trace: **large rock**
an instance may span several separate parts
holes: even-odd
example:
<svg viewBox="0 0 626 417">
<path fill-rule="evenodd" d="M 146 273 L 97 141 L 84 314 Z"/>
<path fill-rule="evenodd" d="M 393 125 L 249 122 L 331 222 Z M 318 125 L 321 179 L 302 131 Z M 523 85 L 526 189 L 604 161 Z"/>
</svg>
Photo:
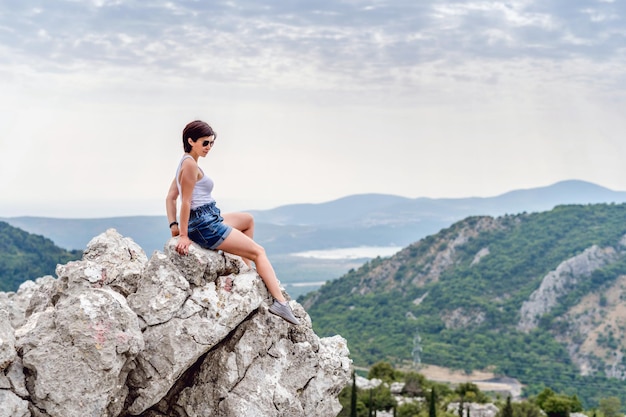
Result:
<svg viewBox="0 0 626 417">
<path fill-rule="evenodd" d="M 338 336 L 334 338 L 318 339 L 308 326 L 294 327 L 270 314 L 264 307 L 262 312 L 242 324 L 221 348 L 209 352 L 203 360 L 199 370 L 193 377 L 191 386 L 173 395 L 172 408 L 183 409 L 189 417 L 199 417 L 212 415 L 213 410 L 218 410 L 218 415 L 224 417 L 251 417 L 275 415 L 288 417 L 335 416 L 342 410 L 336 398 L 346 381 L 342 379 L 350 373 L 347 347 L 344 339 Z M 172 415 L 171 410 L 166 410 L 165 415 Z M 296 313 L 303 313 L 302 309 L 296 308 Z M 338 379 L 344 382 L 338 384 Z"/>
<path fill-rule="evenodd" d="M 176 238 L 168 242 L 163 253 L 156 251 L 149 260 L 134 242 L 111 229 L 89 242 L 82 260 L 57 267 L 57 279 L 46 277 L 24 283 L 16 293 L 0 293 L 0 402 L 3 406 L 0 415 L 43 417 L 126 416 L 238 416 L 335 416 L 339 411 L 338 393 L 348 383 L 351 364 L 345 340 L 339 336 L 321 339 L 312 332 L 310 318 L 298 303 L 289 301 L 302 324 L 295 327 L 268 312 L 271 299 L 260 277 L 237 257 L 192 246 L 187 257 L 175 252 Z"/>
<path fill-rule="evenodd" d="M 138 291 L 131 300 L 131 304 L 138 310 L 149 326 L 144 331 L 146 347 L 137 357 L 137 368 L 133 373 L 130 384 L 135 390 L 137 397 L 129 409 L 133 414 L 138 414 L 159 401 L 170 389 L 183 372 L 197 362 L 200 357 L 226 338 L 228 334 L 266 301 L 268 293 L 262 282 L 255 273 L 250 272 L 233 277 L 223 277 L 215 282 L 210 282 L 202 286 L 191 289 L 186 280 L 175 279 L 176 285 L 163 283 L 155 285 L 165 275 L 158 272 L 167 269 L 167 258 L 163 255 L 154 255 L 151 261 L 161 264 L 158 268 L 148 268 L 149 276 L 144 277 Z M 235 281 L 230 292 L 224 290 L 223 281 L 229 278 Z M 167 311 L 168 320 L 163 320 L 156 312 Z M 180 295 L 183 288 L 187 288 L 187 296 L 183 299 Z M 156 288 L 160 288 L 161 293 L 155 296 Z M 167 281 L 171 283 L 173 279 L 169 275 Z M 173 305 L 177 306 L 174 312 Z"/>
<path fill-rule="evenodd" d="M 0 310 L 0 371 L 2 371 L 6 368 L 16 359 L 17 355 L 15 348 L 15 337 L 13 329 L 10 324 L 9 313 L 5 310 Z"/>
<path fill-rule="evenodd" d="M 113 410 L 121 410 L 119 402 L 123 403 L 128 391 L 125 384 L 132 360 L 145 347 L 137 317 L 120 294 L 106 288 L 85 289 L 81 294 L 71 294 L 63 298 L 53 307 L 32 315 L 26 324 L 16 331 L 18 348 L 22 354 L 23 366 L 28 370 L 27 385 L 32 403 L 52 416 L 79 417 L 84 416 L 86 408 L 93 415 L 113 415 Z"/>
<path fill-rule="evenodd" d="M 32 281 L 27 281 L 23 282 L 15 293 L 11 292 L 7 293 L 0 292 L 0 307 L 8 312 L 10 322 L 13 328 L 20 328 L 25 322 L 28 309 L 31 303 L 38 304 L 36 301 L 33 301 L 35 294 L 39 292 L 41 288 L 55 284 L 57 280 L 51 276 L 45 276 Z"/>
<path fill-rule="evenodd" d="M 601 248 L 594 244 L 581 253 L 564 261 L 554 270 L 549 272 L 543 279 L 539 287 L 530 296 L 528 300 L 523 302 L 520 312 L 520 319 L 517 326 L 518 330 L 528 332 L 536 328 L 541 317 L 549 313 L 558 303 L 558 299 L 569 291 L 583 278 L 589 276 L 596 270 L 616 261 L 619 256 L 617 251 L 612 247 Z"/>
</svg>

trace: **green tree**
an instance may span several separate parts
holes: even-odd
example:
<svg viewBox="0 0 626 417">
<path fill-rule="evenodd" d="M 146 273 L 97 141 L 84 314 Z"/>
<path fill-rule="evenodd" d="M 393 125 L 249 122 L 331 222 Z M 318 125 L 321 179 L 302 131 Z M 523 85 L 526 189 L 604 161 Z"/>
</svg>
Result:
<svg viewBox="0 0 626 417">
<path fill-rule="evenodd" d="M 368 374 L 368 379 L 374 379 L 376 378 L 381 380 L 384 382 L 390 383 L 396 380 L 396 371 L 390 363 L 383 361 L 378 362 L 371 367 Z"/>
<path fill-rule="evenodd" d="M 530 401 L 523 401 L 517 402 L 512 404 L 513 412 L 513 417 L 541 417 L 544 415 L 538 405 Z"/>
<path fill-rule="evenodd" d="M 583 410 L 582 405 L 577 395 L 569 396 L 562 394 L 558 394 L 549 388 L 545 388 L 537 397 L 536 402 L 539 407 L 550 417 L 569 417 L 571 412 L 579 412 Z"/>
<path fill-rule="evenodd" d="M 414 402 L 410 402 L 401 405 L 397 407 L 397 417 L 417 417 L 421 414 L 422 409 L 418 403 Z"/>
<path fill-rule="evenodd" d="M 404 375 L 404 380 L 405 384 L 402 390 L 402 395 L 412 397 L 423 396 L 424 392 L 424 387 L 426 382 L 426 378 L 421 374 L 414 372 L 410 372 Z"/>
<path fill-rule="evenodd" d="M 337 417 L 367 417 L 367 409 L 362 399 L 362 392 L 355 386 L 351 385 L 345 387 L 340 393 L 338 397 L 339 401 L 342 406 L 342 410 L 340 412 Z M 352 397 L 353 391 L 357 396 L 356 406 L 353 409 L 352 404 Z M 354 409 L 356 413 L 355 415 L 352 414 Z"/>
<path fill-rule="evenodd" d="M 536 400 L 536 404 L 542 409 L 544 409 L 544 404 L 548 398 L 555 396 L 557 394 L 551 389 L 546 387 L 537 395 Z"/>
<path fill-rule="evenodd" d="M 481 392 L 477 385 L 473 383 L 470 382 L 466 383 L 462 383 L 458 385 L 454 392 L 458 395 L 461 401 L 466 400 L 469 402 L 487 403 L 489 400 L 488 396 Z"/>
<path fill-rule="evenodd" d="M 463 417 L 463 411 L 464 407 L 463 398 L 462 396 L 459 402 L 458 409 L 458 415 L 459 417 Z"/>
<path fill-rule="evenodd" d="M 384 410 L 388 411 L 398 404 L 397 403 L 394 397 L 391 393 L 390 387 L 384 386 L 377 389 L 376 402 L 377 410 Z"/>
<path fill-rule="evenodd" d="M 434 388 L 431 389 L 431 390 L 429 402 L 429 411 L 428 416 L 431 417 L 437 417 L 437 407 L 436 403 L 437 399 L 436 393 Z"/>
<path fill-rule="evenodd" d="M 353 370 L 352 377 L 352 388 L 351 392 L 350 413 L 350 417 L 357 417 L 357 393 L 356 380 L 355 373 Z"/>
<path fill-rule="evenodd" d="M 576 394 L 575 394 L 570 397 L 571 405 L 571 407 L 570 411 L 573 412 L 582 412 L 583 408 L 582 404 L 580 400 Z"/>
<path fill-rule="evenodd" d="M 606 397 L 608 398 L 603 398 L 599 400 L 599 409 L 605 417 L 617 417 L 622 416 L 620 411 L 621 407 L 621 402 L 619 398 L 615 397 Z"/>
<path fill-rule="evenodd" d="M 511 402 L 511 398 L 510 394 L 507 398 L 506 403 L 501 412 L 501 417 L 514 417 L 513 412 L 513 408 Z"/>
<path fill-rule="evenodd" d="M 546 399 L 543 404 L 543 409 L 548 417 L 569 417 L 571 409 L 571 399 L 561 395 L 554 395 Z"/>
<path fill-rule="evenodd" d="M 361 390 L 358 394 L 358 398 L 357 402 L 363 403 L 365 407 L 373 413 L 378 410 L 390 410 L 397 404 L 388 387 L 384 385 L 381 385 L 377 387 L 369 390 Z"/>
</svg>

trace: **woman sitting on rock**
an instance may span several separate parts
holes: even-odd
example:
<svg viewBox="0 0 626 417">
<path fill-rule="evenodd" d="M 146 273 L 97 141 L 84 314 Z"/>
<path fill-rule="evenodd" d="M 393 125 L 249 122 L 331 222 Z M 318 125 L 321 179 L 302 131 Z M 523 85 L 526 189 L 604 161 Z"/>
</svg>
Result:
<svg viewBox="0 0 626 417">
<path fill-rule="evenodd" d="M 216 141 L 216 134 L 207 123 L 200 121 L 193 121 L 184 128 L 182 136 L 184 152 L 166 198 L 166 209 L 172 236 L 179 236 L 176 249 L 179 254 L 186 255 L 192 241 L 205 249 L 218 250 L 241 256 L 249 267 L 252 260 L 260 276 L 274 299 L 273 305 L 269 308 L 270 312 L 296 325 L 300 324 L 282 294 L 273 268 L 263 248 L 253 240 L 254 220 L 249 213 L 226 213 L 222 216 L 211 194 L 214 183 L 198 165 L 198 158 L 206 156 Z M 181 197 L 181 209 L 179 222 L 176 221 L 178 195 Z"/>
</svg>

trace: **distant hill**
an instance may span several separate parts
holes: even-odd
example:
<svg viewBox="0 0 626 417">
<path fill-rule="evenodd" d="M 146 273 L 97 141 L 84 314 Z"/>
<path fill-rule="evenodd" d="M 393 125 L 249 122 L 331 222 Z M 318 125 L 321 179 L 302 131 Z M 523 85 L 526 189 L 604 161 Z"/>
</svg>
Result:
<svg viewBox="0 0 626 417">
<path fill-rule="evenodd" d="M 326 203 L 288 205 L 269 210 L 259 211 L 251 211 L 258 222 L 279 225 L 322 226 L 349 227 L 402 226 L 415 223 L 426 223 L 431 221 L 450 224 L 470 215 L 489 215 L 494 216 L 512 213 L 546 211 L 563 204 L 617 203 L 626 202 L 626 192 L 612 190 L 584 181 L 570 180 L 543 187 L 513 191 L 494 197 L 448 198 L 435 199 L 422 197 L 414 199 L 380 194 L 369 194 L 349 196 Z"/>
<path fill-rule="evenodd" d="M 0 222 L 0 292 L 16 291 L 20 284 L 26 280 L 39 278 L 45 275 L 54 275 L 57 264 L 64 264 L 72 260 L 79 259 L 82 255 L 82 251 L 68 251 L 58 247 L 50 240 L 42 236 L 30 234 L 12 226 L 5 222 Z"/>
<path fill-rule="evenodd" d="M 525 384 L 527 394 L 536 394 L 546 386 L 581 397 L 589 408 L 598 398 L 616 396 L 626 403 L 626 310 L 626 204 L 560 205 L 550 211 L 500 216 L 472 216 L 408 246 L 390 258 L 373 260 L 299 299 L 310 315 L 316 332 L 323 336 L 338 334 L 346 337 L 355 365 L 365 366 L 383 360 L 406 366 L 419 362 L 467 371 L 489 370 L 499 375 L 515 378 Z"/>
<path fill-rule="evenodd" d="M 264 246 L 272 261 L 276 271 L 287 291 L 295 297 L 319 287 L 320 283 L 337 278 L 370 258 L 357 260 L 304 258 L 291 255 L 298 252 L 372 246 L 381 247 L 404 247 L 426 236 L 433 234 L 457 221 L 472 215 L 487 215 L 496 216 L 508 213 L 535 212 L 549 210 L 559 204 L 615 203 L 626 202 L 626 192 L 614 191 L 588 182 L 572 180 L 560 182 L 546 187 L 512 191 L 495 197 L 446 199 L 412 198 L 380 194 L 354 195 L 323 203 L 286 205 L 269 210 L 249 210 L 256 216 L 255 239 Z M 20 217 L 0 219 L 31 233 L 45 235 L 61 248 L 82 250 L 93 237 L 111 228 L 136 241 L 150 257 L 155 250 L 162 251 L 165 243 L 170 237 L 165 212 L 163 216 L 145 216 L 79 219 Z"/>
<path fill-rule="evenodd" d="M 355 195 L 324 203 L 287 205 L 269 210 L 249 210 L 256 218 L 256 237 L 270 255 L 285 254 L 308 250 L 365 246 L 405 246 L 470 215 L 489 215 L 496 216 L 508 213 L 533 212 L 549 210 L 560 204 L 617 203 L 626 202 L 626 192 L 615 191 L 583 181 L 572 180 L 562 182 L 546 187 L 512 191 L 495 197 L 446 199 L 412 198 L 378 194 Z M 110 228 L 116 228 L 122 235 L 132 237 L 149 255 L 155 250 L 162 250 L 164 244 L 170 236 L 165 215 L 88 219 L 59 219 L 35 217 L 17 217 L 0 219 L 29 232 L 44 235 L 60 246 L 69 249 L 83 249 L 90 239 Z"/>
</svg>

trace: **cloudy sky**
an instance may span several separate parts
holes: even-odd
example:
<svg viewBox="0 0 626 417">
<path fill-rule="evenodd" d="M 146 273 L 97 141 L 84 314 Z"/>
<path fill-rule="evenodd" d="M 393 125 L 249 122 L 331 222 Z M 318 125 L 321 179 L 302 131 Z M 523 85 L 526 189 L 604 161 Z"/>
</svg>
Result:
<svg viewBox="0 0 626 417">
<path fill-rule="evenodd" d="M 582 179 L 616 190 L 626 190 L 626 7 L 624 0 L 523 0 L 501 1 L 395 0 L 237 0 L 233 1 L 47 0 L 0 0 L 0 216 L 30 215 L 61 217 L 95 217 L 164 213 L 164 197 L 182 152 L 180 133 L 188 120 L 203 119 L 218 132 L 217 144 L 201 165 L 216 181 L 214 195 L 225 210 L 260 209 L 291 203 L 327 201 L 351 194 L 378 192 L 413 197 L 493 196 L 515 189 L 543 186 L 567 179 Z"/>
</svg>

